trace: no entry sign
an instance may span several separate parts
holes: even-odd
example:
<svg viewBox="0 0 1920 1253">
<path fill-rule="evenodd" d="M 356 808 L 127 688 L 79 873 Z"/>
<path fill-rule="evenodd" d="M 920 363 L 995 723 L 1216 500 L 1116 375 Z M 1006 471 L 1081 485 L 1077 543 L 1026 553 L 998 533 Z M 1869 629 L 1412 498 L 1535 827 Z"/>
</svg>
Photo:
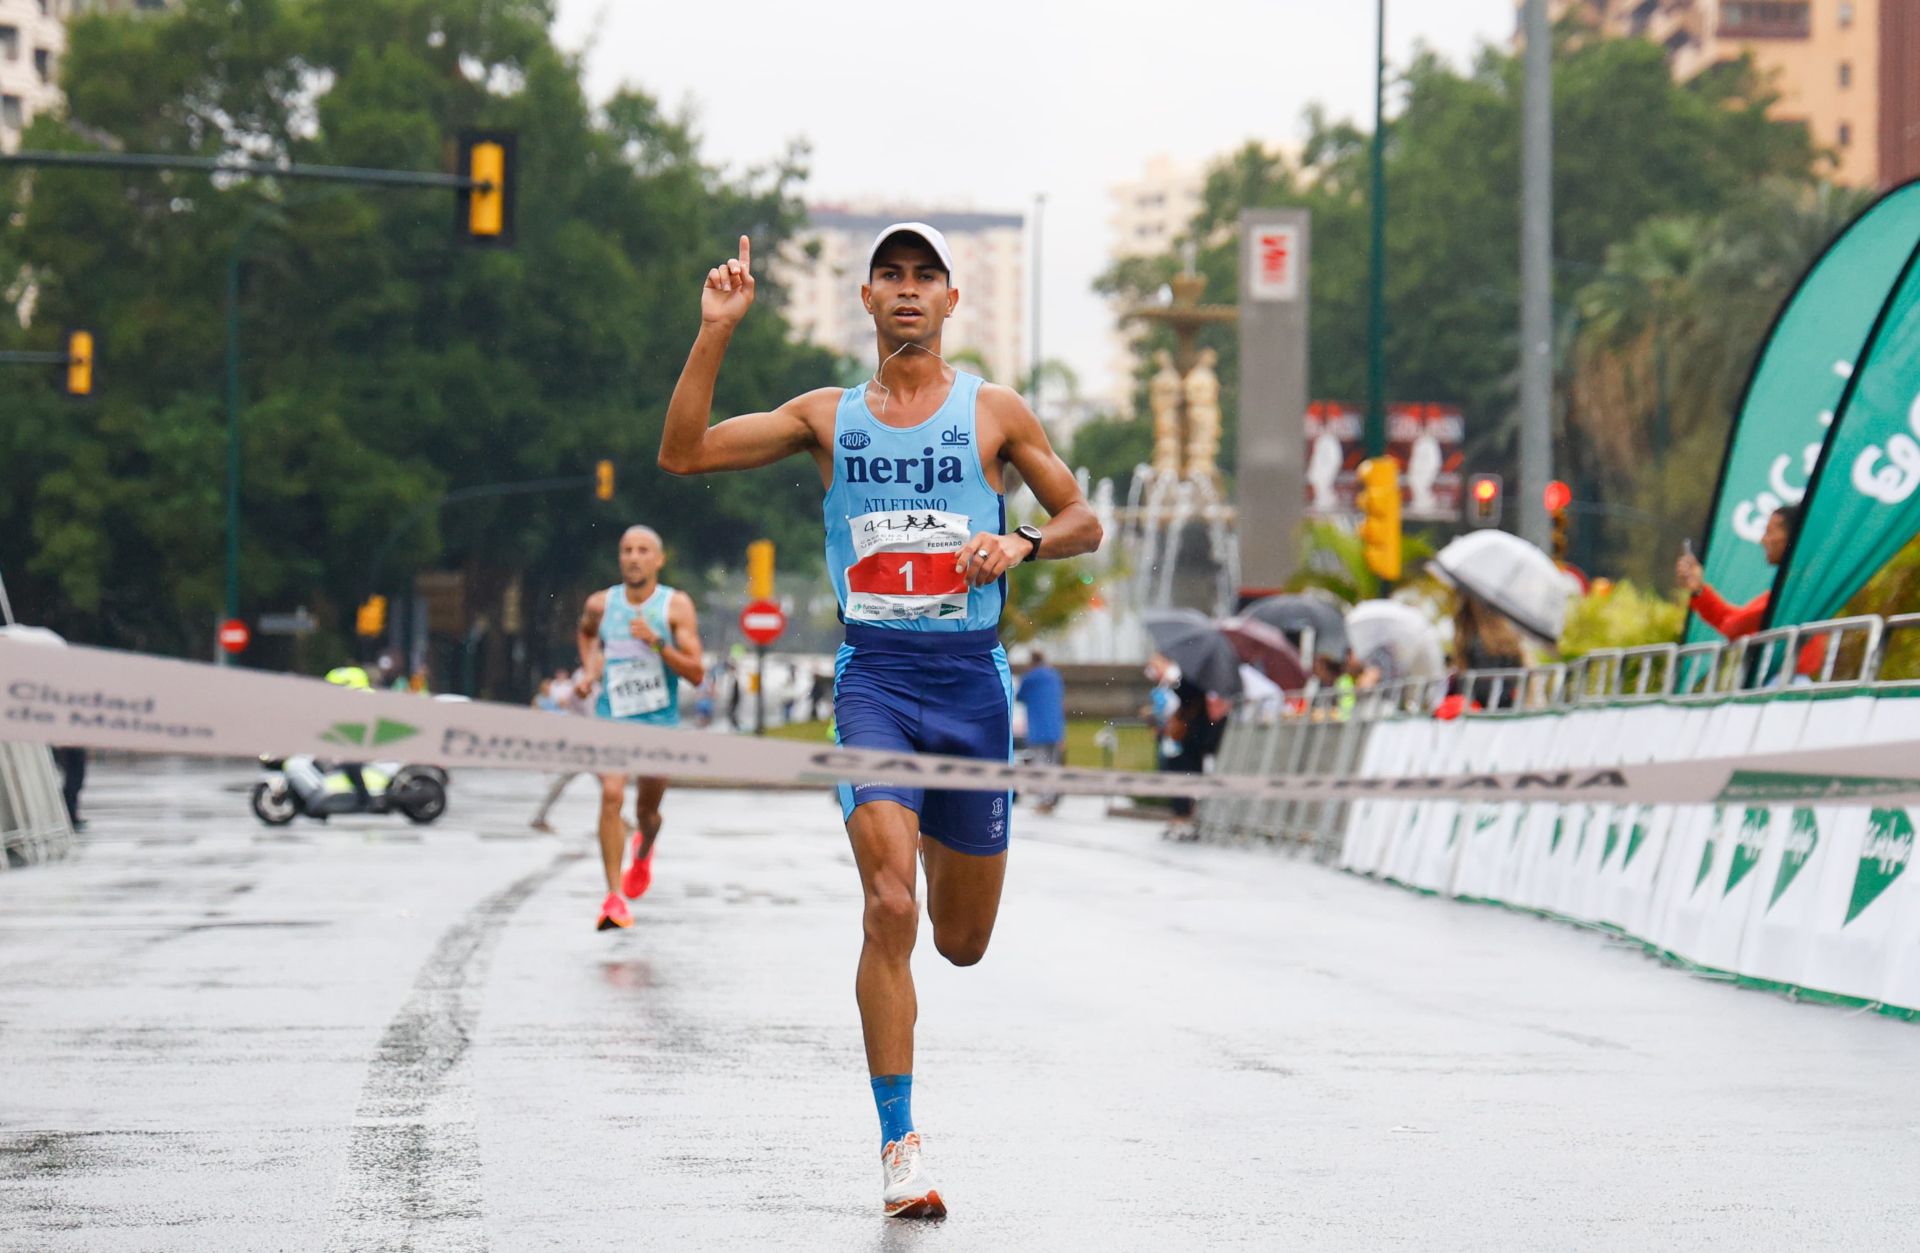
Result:
<svg viewBox="0 0 1920 1253">
<path fill-rule="evenodd" d="M 247 648 L 251 639 L 251 632 L 245 622 L 237 619 L 229 619 L 222 623 L 218 631 L 218 641 L 221 648 L 229 654 L 239 654 Z"/>
<path fill-rule="evenodd" d="M 783 633 L 786 623 L 784 613 L 777 603 L 763 600 L 749 603 L 741 612 L 739 622 L 743 634 L 755 644 L 763 647 L 771 644 Z"/>
</svg>

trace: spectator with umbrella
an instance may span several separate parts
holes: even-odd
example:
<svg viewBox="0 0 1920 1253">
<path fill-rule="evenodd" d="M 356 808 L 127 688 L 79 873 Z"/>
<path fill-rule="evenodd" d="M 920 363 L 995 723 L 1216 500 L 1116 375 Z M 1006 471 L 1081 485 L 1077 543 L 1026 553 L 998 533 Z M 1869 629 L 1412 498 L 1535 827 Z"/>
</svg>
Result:
<svg viewBox="0 0 1920 1253">
<path fill-rule="evenodd" d="M 1166 736 L 1177 744 L 1176 752 L 1162 760 L 1163 770 L 1199 774 L 1218 747 L 1230 713 L 1232 699 L 1241 694 L 1240 658 L 1212 621 L 1193 610 L 1149 611 L 1142 619 L 1156 650 L 1148 669 L 1159 681 L 1171 683 L 1178 702 L 1165 727 Z M 1191 796 L 1173 799 L 1174 835 L 1188 839 L 1194 805 Z"/>
<path fill-rule="evenodd" d="M 1428 566 L 1431 571 L 1457 593 L 1453 658 L 1456 673 L 1450 691 L 1460 704 L 1512 706 L 1518 700 L 1518 684 L 1488 678 L 1466 684 L 1465 672 L 1525 667 L 1522 632 L 1552 647 L 1561 633 L 1572 586 L 1547 554 L 1514 534 L 1486 529 L 1450 541 Z"/>
</svg>

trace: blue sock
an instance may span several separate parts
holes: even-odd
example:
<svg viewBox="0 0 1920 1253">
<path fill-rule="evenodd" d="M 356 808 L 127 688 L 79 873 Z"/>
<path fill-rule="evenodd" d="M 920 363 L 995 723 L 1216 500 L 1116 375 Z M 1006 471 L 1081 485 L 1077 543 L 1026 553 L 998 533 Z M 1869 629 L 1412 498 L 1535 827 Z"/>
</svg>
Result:
<svg viewBox="0 0 1920 1253">
<path fill-rule="evenodd" d="M 914 1130 L 911 1112 L 912 1075 L 890 1075 L 873 1077 L 870 1082 L 881 1124 L 882 1146 L 902 1139 Z"/>
</svg>

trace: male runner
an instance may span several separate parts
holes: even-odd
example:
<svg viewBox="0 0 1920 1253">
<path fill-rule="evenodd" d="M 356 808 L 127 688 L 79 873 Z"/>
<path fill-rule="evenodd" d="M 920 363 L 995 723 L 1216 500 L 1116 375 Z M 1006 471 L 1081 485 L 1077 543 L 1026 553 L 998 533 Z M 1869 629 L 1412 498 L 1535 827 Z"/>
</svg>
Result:
<svg viewBox="0 0 1920 1253">
<path fill-rule="evenodd" d="M 694 603 L 686 593 L 659 584 L 658 575 L 665 556 L 659 535 L 647 526 L 632 526 L 622 535 L 618 553 L 623 583 L 588 596 L 579 624 L 578 643 L 583 668 L 575 688 L 583 698 L 600 682 L 595 716 L 657 726 L 678 726 L 678 684 L 683 679 L 696 686 L 704 676 L 705 668 Z M 599 930 L 632 926 L 632 919 L 624 898 L 639 898 L 651 884 L 651 854 L 662 823 L 660 804 L 668 781 L 662 778 L 639 777 L 631 860 L 623 877 L 620 869 L 627 831 L 620 814 L 628 778 L 621 774 L 603 774 L 598 830 L 608 891 L 596 925 Z"/>
<path fill-rule="evenodd" d="M 948 366 L 940 355 L 943 324 L 958 304 L 951 254 L 940 232 L 919 222 L 882 230 L 870 251 L 861 297 L 874 319 L 880 365 L 867 385 L 814 390 L 776 408 L 708 425 L 716 378 L 730 338 L 755 298 L 748 238 L 741 237 L 738 257 L 710 270 L 702 293 L 700 330 L 669 405 L 658 462 L 675 475 L 747 469 L 802 453 L 814 459 L 825 488 L 826 560 L 847 630 L 836 660 L 835 709 L 839 742 L 857 747 L 944 753 L 1000 761 L 1010 759 L 1011 674 L 997 638 L 1006 570 L 1027 559 L 1069 557 L 1098 547 L 1102 529 L 1032 411 L 1017 393 Z M 915 993 L 909 964 L 918 928 L 916 856 L 923 867 L 937 950 L 957 966 L 980 961 L 995 923 L 1005 873 L 1009 800 L 1007 793 L 955 792 L 864 784 L 840 789 L 842 807 L 864 892 L 864 942 L 855 981 L 872 1087 L 881 1122 L 885 1213 L 910 1217 L 943 1217 L 945 1204 L 924 1169 L 910 1111 Z M 1014 466 L 1051 516 L 1047 526 L 1006 532 L 1002 466 Z"/>
</svg>

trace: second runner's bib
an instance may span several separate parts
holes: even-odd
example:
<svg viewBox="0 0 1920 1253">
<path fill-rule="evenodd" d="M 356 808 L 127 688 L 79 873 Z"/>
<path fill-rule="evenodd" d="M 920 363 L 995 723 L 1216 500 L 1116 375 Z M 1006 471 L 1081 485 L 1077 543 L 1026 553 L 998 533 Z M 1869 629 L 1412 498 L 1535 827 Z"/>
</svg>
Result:
<svg viewBox="0 0 1920 1253">
<path fill-rule="evenodd" d="M 594 710 L 598 716 L 672 726 L 678 723 L 678 675 L 667 668 L 661 655 L 632 635 L 633 618 L 641 617 L 660 640 L 671 641 L 672 633 L 667 614 L 674 590 L 661 584 L 645 602 L 635 606 L 628 599 L 624 585 L 609 588 L 598 634 L 606 661 L 601 690 Z"/>
</svg>

